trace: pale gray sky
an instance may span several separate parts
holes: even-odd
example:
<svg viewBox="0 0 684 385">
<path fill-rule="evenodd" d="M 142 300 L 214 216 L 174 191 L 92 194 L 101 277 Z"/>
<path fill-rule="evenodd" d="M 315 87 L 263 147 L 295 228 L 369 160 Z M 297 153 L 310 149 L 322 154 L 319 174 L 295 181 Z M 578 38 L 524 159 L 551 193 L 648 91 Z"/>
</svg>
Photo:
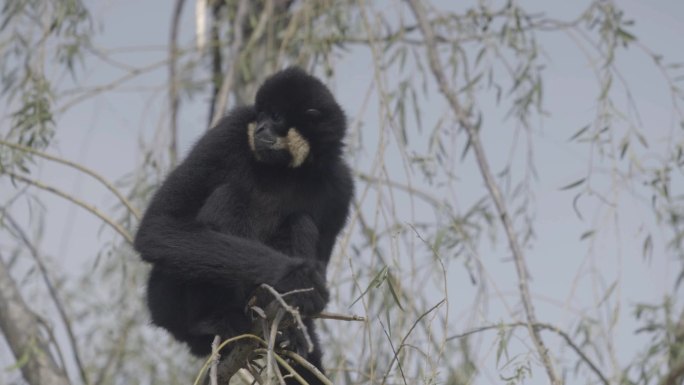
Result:
<svg viewBox="0 0 684 385">
<path fill-rule="evenodd" d="M 541 122 L 534 122 L 532 141 L 539 177 L 535 184 L 537 238 L 526 251 L 539 319 L 565 327 L 573 327 L 577 314 L 595 305 L 600 290 L 592 285 L 591 270 L 600 272 L 607 287 L 618 278 L 622 283 L 612 298 L 621 300 L 621 322 L 616 330 L 617 352 L 623 366 L 642 347 L 640 337 L 635 337 L 631 306 L 638 301 L 657 302 L 670 290 L 681 265 L 661 249 L 656 249 L 651 263 L 643 263 L 641 245 L 644 234 L 638 224 L 649 210 L 648 196 L 640 202 L 625 191 L 616 191 L 620 224 L 616 227 L 612 213 L 598 209 L 594 200 L 580 200 L 579 206 L 585 217 L 584 223 L 578 219 L 572 207 L 573 191 L 558 191 L 564 186 L 586 175 L 590 157 L 588 149 L 566 142 L 573 133 L 594 120 L 597 81 L 586 59 L 568 34 L 557 33 L 543 36 L 542 42 L 550 61 L 544 86 L 546 110 L 551 114 Z M 117 91 L 101 94 L 72 108 L 58 120 L 56 143 L 50 151 L 99 171 L 110 180 L 118 179 L 138 165 L 140 132 L 148 139 L 165 127 L 167 66 L 162 65 L 156 70 L 136 78 Z M 95 45 L 104 48 L 143 46 L 149 50 L 117 54 L 117 61 L 136 67 L 144 67 L 165 59 L 172 1 L 109 0 L 87 2 L 102 29 L 94 37 Z M 71 269 L 85 269 L 104 244 L 117 236 L 102 230 L 100 220 L 54 196 L 43 194 L 48 210 L 41 249 Z M 655 149 L 666 144 L 666 134 L 677 124 L 663 77 L 644 54 L 633 47 L 620 53 L 617 60 L 636 100 L 644 130 L 656 133 L 662 140 L 651 144 Z M 641 42 L 671 62 L 684 62 L 681 39 L 684 34 L 684 2 L 677 0 L 623 0 L 617 2 L 636 23 L 633 30 Z M 377 126 L 377 112 L 374 102 L 364 116 L 359 116 L 362 98 L 372 78 L 369 52 L 355 49 L 336 65 L 338 76 L 333 85 L 335 93 L 350 117 L 361 120 L 367 133 Z M 482 100 L 485 117 L 483 141 L 495 171 L 499 171 L 508 158 L 516 126 L 502 118 L 505 113 L 490 100 Z M 116 203 L 113 197 L 96 183 L 63 167 L 43 163 L 39 179 L 58 186 L 101 207 L 110 208 Z M 509 255 L 501 237 L 496 248 L 483 248 L 484 262 L 509 306 L 518 303 L 513 263 L 501 263 Z M 181 153 L 185 153 L 205 127 L 208 101 L 202 93 L 190 103 L 186 101 L 179 119 Z M 449 269 L 451 309 L 456 321 L 470 307 L 474 289 L 461 263 L 453 263 Z M 461 208 L 482 195 L 483 185 L 471 156 L 460 168 L 461 186 L 465 186 L 454 199 Z M 88 56 L 79 83 L 90 85 L 108 84 L 126 73 L 92 56 Z M 524 6 L 563 19 L 577 15 L 587 1 L 521 1 Z M 423 112 L 428 127 L 442 112 L 445 106 L 437 94 L 428 96 L 432 102 Z M 492 293 L 489 321 L 507 320 L 508 312 L 498 296 Z M 589 243 L 577 239 L 593 226 L 616 228 L 601 235 L 589 251 Z M 191 11 L 184 13 L 181 42 L 191 42 L 194 25 Z M 608 173 L 594 178 L 597 186 L 609 186 Z M 71 88 L 69 76 L 55 74 L 64 88 Z M 543 373 L 537 369 L 532 384 L 546 383 Z M 5 178 L 0 181 L 4 195 L 11 187 Z M 661 234 L 653 234 L 659 245 L 668 240 Z M 12 362 L 0 355 L 0 367 Z M 369 134 L 366 144 L 373 141 L 373 134 Z M 477 383 L 488 383 L 485 376 Z"/>
</svg>

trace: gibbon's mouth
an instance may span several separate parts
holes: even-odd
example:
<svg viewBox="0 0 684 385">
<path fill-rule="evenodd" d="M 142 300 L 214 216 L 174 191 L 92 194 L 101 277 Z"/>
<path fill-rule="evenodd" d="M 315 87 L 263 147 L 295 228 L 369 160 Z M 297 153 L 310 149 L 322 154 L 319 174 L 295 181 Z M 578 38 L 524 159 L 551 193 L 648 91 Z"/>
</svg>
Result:
<svg viewBox="0 0 684 385">
<path fill-rule="evenodd" d="M 276 143 L 276 139 L 272 138 L 257 137 L 256 140 L 261 143 L 267 145 L 273 145 Z"/>
</svg>

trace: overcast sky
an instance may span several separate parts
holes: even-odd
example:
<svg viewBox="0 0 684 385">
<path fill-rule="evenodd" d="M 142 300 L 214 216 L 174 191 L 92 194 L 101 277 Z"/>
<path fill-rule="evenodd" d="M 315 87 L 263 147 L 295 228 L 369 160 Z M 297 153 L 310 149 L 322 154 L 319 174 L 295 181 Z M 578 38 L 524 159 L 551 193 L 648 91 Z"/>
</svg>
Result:
<svg viewBox="0 0 684 385">
<path fill-rule="evenodd" d="M 631 197 L 619 197 L 620 226 L 614 226 L 612 215 L 596 210 L 596 204 L 580 202 L 579 207 L 585 210 L 585 221 L 579 220 L 572 209 L 572 192 L 558 191 L 562 187 L 586 175 L 589 158 L 588 151 L 567 142 L 568 136 L 593 121 L 598 85 L 586 59 L 566 34 L 558 33 L 543 37 L 542 43 L 550 60 L 544 87 L 546 109 L 551 115 L 535 126 L 533 144 L 539 177 L 535 184 L 537 238 L 526 251 L 539 318 L 567 328 L 580 311 L 596 303 L 596 288 L 590 284 L 589 264 L 602 273 L 607 286 L 620 277 L 622 283 L 617 294 L 623 303 L 622 320 L 617 330 L 618 355 L 623 361 L 634 356 L 640 340 L 632 336 L 636 325 L 631 320 L 631 305 L 639 301 L 657 302 L 669 291 L 681 265 L 659 248 L 649 264 L 643 262 L 641 244 L 644 236 L 640 218 L 649 211 L 648 204 L 636 205 Z M 49 151 L 99 171 L 111 180 L 119 179 L 139 163 L 139 134 L 148 139 L 167 124 L 166 65 L 137 78 L 116 91 L 101 94 L 72 108 L 58 120 L 56 143 Z M 95 45 L 108 49 L 119 47 L 149 47 L 145 50 L 118 54 L 117 60 L 132 66 L 144 67 L 163 60 L 166 54 L 172 1 L 109 0 L 87 2 L 101 29 L 94 37 Z M 100 222 L 89 214 L 52 196 L 45 196 L 49 209 L 41 248 L 74 269 L 81 269 L 114 234 L 100 231 Z M 671 62 L 684 62 L 684 0 L 624 0 L 617 2 L 636 23 L 633 30 L 641 42 Z M 671 110 L 671 101 L 661 74 L 639 50 L 633 48 L 617 57 L 624 76 L 629 80 L 645 130 L 661 133 L 655 136 L 663 138 L 677 123 Z M 377 113 L 373 106 L 360 116 L 362 96 L 372 78 L 368 52 L 356 50 L 336 65 L 338 76 L 333 85 L 334 91 L 350 117 L 362 119 L 365 131 L 377 126 Z M 61 167 L 45 164 L 41 169 L 40 179 L 59 186 L 102 207 L 111 208 L 115 203 L 114 197 L 86 177 Z M 510 122 L 495 118 L 486 120 L 483 140 L 496 172 L 505 164 L 515 129 Z M 205 128 L 208 100 L 202 95 L 185 104 L 179 119 L 181 154 L 185 153 Z M 485 261 L 509 304 L 517 304 L 516 277 L 511 263 L 502 263 L 508 256 L 507 250 L 500 246 L 491 250 Z M 470 305 L 473 288 L 463 266 L 455 263 L 450 270 L 450 297 L 454 314 L 458 316 Z M 79 82 L 89 85 L 108 84 L 126 72 L 89 56 Z M 525 6 L 561 19 L 575 18 L 587 1 L 521 1 Z M 471 160 L 462 166 L 463 180 L 472 180 L 470 191 L 465 190 L 456 198 L 462 207 L 482 194 L 483 184 Z M 592 250 L 577 238 L 593 225 L 616 227 L 612 234 L 602 234 Z M 181 42 L 189 43 L 195 30 L 191 3 L 184 14 Z M 508 313 L 499 298 L 492 298 L 490 321 L 506 319 Z M 441 115 L 444 105 L 436 102 L 422 114 L 428 118 Z M 501 117 L 506 113 L 484 102 L 484 116 Z M 71 80 L 56 73 L 57 84 L 67 88 Z M 534 383 L 546 383 L 542 373 L 537 370 Z M 6 180 L 0 180 L 0 189 L 7 191 L 12 188 Z M 654 234 L 660 245 L 667 239 L 661 234 Z M 9 362 L 0 356 L 0 368 Z"/>
</svg>

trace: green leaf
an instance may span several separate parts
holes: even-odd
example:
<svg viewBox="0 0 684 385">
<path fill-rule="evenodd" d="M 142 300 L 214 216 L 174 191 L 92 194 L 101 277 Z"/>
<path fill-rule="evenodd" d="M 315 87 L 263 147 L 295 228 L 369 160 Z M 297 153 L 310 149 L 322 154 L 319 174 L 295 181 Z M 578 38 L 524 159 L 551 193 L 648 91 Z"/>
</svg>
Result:
<svg viewBox="0 0 684 385">
<path fill-rule="evenodd" d="M 630 144 L 628 140 L 625 140 L 621 145 L 620 155 L 620 159 L 623 159 L 626 152 Z"/>
<path fill-rule="evenodd" d="M 649 234 L 645 239 L 643 245 L 643 255 L 645 259 L 651 259 L 653 251 L 653 245 L 652 236 Z"/>
<path fill-rule="evenodd" d="M 632 34 L 624 30 L 625 29 L 618 28 L 616 31 L 618 36 L 623 39 L 623 43 L 626 44 L 628 43 L 636 40 L 636 37 Z"/>
<path fill-rule="evenodd" d="M 361 295 L 352 302 L 349 306 L 350 308 L 364 296 L 368 293 L 370 289 L 374 287 L 377 288 L 387 279 L 389 269 L 387 265 L 378 272 L 370 282 L 365 290 L 361 294 Z"/>
<path fill-rule="evenodd" d="M 562 191 L 571 189 L 576 187 L 579 186 L 585 182 L 586 178 L 582 178 L 565 186 L 559 189 Z"/>
<path fill-rule="evenodd" d="M 596 307 L 600 307 L 605 301 L 607 301 L 610 296 L 614 291 L 617 286 L 618 281 L 616 281 L 611 284 L 611 285 L 607 290 L 605 294 L 604 294 L 602 298 L 596 306 Z"/>
<path fill-rule="evenodd" d="M 572 141 L 576 139 L 587 131 L 590 127 L 590 125 L 587 125 L 583 127 L 578 131 L 571 137 L 567 140 L 569 141 Z"/>
<path fill-rule="evenodd" d="M 497 332 L 498 336 L 498 343 L 496 355 L 496 362 L 498 366 L 502 355 L 505 355 L 508 361 L 508 353 L 507 349 L 508 345 L 508 339 L 505 327 L 501 324 Z"/>
<path fill-rule="evenodd" d="M 393 276 L 389 272 L 387 282 L 390 292 L 392 295 L 398 307 L 403 311 L 405 311 L 402 305 L 401 306 L 401 302 L 392 282 L 393 282 Z"/>
</svg>

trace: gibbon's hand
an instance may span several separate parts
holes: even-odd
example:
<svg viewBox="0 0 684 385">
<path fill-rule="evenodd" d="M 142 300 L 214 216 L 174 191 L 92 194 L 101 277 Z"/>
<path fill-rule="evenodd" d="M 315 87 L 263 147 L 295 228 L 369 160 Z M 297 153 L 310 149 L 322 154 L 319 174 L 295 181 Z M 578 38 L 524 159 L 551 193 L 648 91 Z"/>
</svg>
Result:
<svg viewBox="0 0 684 385">
<path fill-rule="evenodd" d="M 303 260 L 299 263 L 293 264 L 289 270 L 273 285 L 274 289 L 282 295 L 285 302 L 299 311 L 302 316 L 310 316 L 318 314 L 324 309 L 329 299 L 329 293 L 326 287 L 325 278 L 320 269 L 315 261 Z M 297 290 L 303 290 L 293 293 L 287 293 Z"/>
</svg>

